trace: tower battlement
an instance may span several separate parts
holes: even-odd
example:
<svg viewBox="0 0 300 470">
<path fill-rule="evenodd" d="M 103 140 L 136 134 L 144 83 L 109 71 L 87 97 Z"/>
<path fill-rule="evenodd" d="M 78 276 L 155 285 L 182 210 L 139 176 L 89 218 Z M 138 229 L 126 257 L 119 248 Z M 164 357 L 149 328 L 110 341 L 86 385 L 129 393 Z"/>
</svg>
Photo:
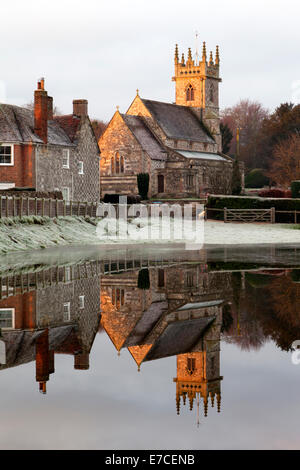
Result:
<svg viewBox="0 0 300 470">
<path fill-rule="evenodd" d="M 200 60 L 197 51 L 193 60 L 191 48 L 188 49 L 187 59 L 186 60 L 183 52 L 180 58 L 180 56 L 177 43 L 175 49 L 175 55 L 174 59 L 175 67 L 175 76 L 173 77 L 173 81 L 180 77 L 189 76 L 204 76 L 208 75 L 215 78 L 219 78 L 219 67 L 220 63 L 219 48 L 220 47 L 216 46 L 215 59 L 213 57 L 213 53 L 214 52 L 210 51 L 208 59 L 207 55 L 206 48 L 206 44 L 207 43 L 203 42 L 202 53 L 202 59 Z"/>
<path fill-rule="evenodd" d="M 219 48 L 217 45 L 214 59 L 212 51 L 207 57 L 206 44 L 204 41 L 202 49 L 202 57 L 201 61 L 197 50 L 193 59 L 191 48 L 188 49 L 187 60 L 183 53 L 180 61 L 178 46 L 176 43 L 174 60 L 175 70 L 175 74 L 172 79 L 176 85 L 176 104 L 209 110 L 212 110 L 216 116 L 219 112 L 219 83 L 221 80 L 219 76 L 220 61 Z"/>
</svg>

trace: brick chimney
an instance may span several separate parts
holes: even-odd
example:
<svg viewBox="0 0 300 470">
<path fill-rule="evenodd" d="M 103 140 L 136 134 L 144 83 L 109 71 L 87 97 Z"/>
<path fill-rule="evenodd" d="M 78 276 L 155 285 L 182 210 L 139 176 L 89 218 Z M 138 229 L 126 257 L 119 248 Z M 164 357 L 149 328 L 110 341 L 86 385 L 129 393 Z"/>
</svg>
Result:
<svg viewBox="0 0 300 470">
<path fill-rule="evenodd" d="M 76 99 L 78 100 L 73 100 L 73 115 L 80 116 L 88 116 L 88 101 L 84 99 Z"/>
<path fill-rule="evenodd" d="M 53 120 L 53 97 L 48 96 L 47 98 L 48 98 L 47 106 L 48 108 L 48 120 Z"/>
<path fill-rule="evenodd" d="M 42 139 L 44 143 L 47 143 L 47 132 L 48 110 L 48 100 L 47 91 L 44 90 L 44 78 L 41 78 L 38 82 L 37 86 L 37 90 L 35 90 L 34 95 L 34 132 Z"/>
<path fill-rule="evenodd" d="M 49 337 L 48 328 L 36 339 L 36 381 L 39 382 L 39 388 L 41 393 L 46 393 L 46 383 L 49 379 Z"/>
</svg>

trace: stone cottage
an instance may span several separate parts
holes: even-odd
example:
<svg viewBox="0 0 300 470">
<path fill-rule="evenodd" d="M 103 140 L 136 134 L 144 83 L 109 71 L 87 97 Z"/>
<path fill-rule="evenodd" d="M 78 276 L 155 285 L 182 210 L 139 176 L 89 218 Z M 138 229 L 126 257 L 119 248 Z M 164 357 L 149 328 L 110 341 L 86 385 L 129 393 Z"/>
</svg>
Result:
<svg viewBox="0 0 300 470">
<path fill-rule="evenodd" d="M 180 62 L 177 44 L 175 50 L 175 71 L 176 99 L 175 104 L 161 102 L 141 98 L 138 92 L 125 115 L 117 110 L 99 141 L 101 152 L 101 198 L 108 194 L 138 194 L 137 173 L 149 173 L 150 180 L 148 197 L 198 197 L 207 192 L 230 194 L 231 189 L 232 159 L 222 153 L 219 110 L 219 65 L 220 61 L 218 46 L 214 60 L 211 52 L 208 61 L 204 42 L 201 62 L 197 54 L 193 60 L 190 48 L 186 61 L 183 54 Z"/>
<path fill-rule="evenodd" d="M 49 96 L 44 88 L 44 79 L 41 79 L 34 94 L 34 105 L 33 110 L 8 104 L 0 104 L 0 189 L 6 189 L 16 187 L 27 187 L 34 188 L 38 191 L 62 191 L 64 199 L 80 201 L 98 201 L 100 196 L 99 158 L 100 152 L 88 115 L 88 100 L 73 100 L 73 114 L 61 116 L 53 116 L 53 98 Z"/>
</svg>

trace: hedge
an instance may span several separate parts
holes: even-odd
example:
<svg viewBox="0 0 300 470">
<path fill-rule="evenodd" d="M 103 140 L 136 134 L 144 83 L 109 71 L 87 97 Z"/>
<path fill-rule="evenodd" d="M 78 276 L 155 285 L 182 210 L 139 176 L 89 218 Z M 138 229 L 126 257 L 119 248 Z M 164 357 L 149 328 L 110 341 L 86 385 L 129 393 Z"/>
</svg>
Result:
<svg viewBox="0 0 300 470">
<path fill-rule="evenodd" d="M 226 207 L 230 209 L 265 209 L 275 207 L 276 210 L 288 211 L 292 211 L 296 210 L 300 211 L 300 199 L 284 198 L 262 198 L 239 196 L 226 196 L 210 195 L 208 199 L 206 206 L 208 209 L 211 208 L 223 209 Z"/>
</svg>

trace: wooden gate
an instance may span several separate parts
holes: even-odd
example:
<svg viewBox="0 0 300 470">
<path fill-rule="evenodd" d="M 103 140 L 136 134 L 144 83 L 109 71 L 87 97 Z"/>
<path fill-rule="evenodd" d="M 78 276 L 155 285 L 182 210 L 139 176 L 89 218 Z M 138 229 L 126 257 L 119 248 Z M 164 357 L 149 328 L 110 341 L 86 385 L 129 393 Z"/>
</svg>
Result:
<svg viewBox="0 0 300 470">
<path fill-rule="evenodd" d="M 248 222 L 246 223 L 255 222 L 264 222 L 275 223 L 275 207 L 268 209 L 232 209 L 224 208 L 224 223 L 231 222 Z"/>
</svg>

